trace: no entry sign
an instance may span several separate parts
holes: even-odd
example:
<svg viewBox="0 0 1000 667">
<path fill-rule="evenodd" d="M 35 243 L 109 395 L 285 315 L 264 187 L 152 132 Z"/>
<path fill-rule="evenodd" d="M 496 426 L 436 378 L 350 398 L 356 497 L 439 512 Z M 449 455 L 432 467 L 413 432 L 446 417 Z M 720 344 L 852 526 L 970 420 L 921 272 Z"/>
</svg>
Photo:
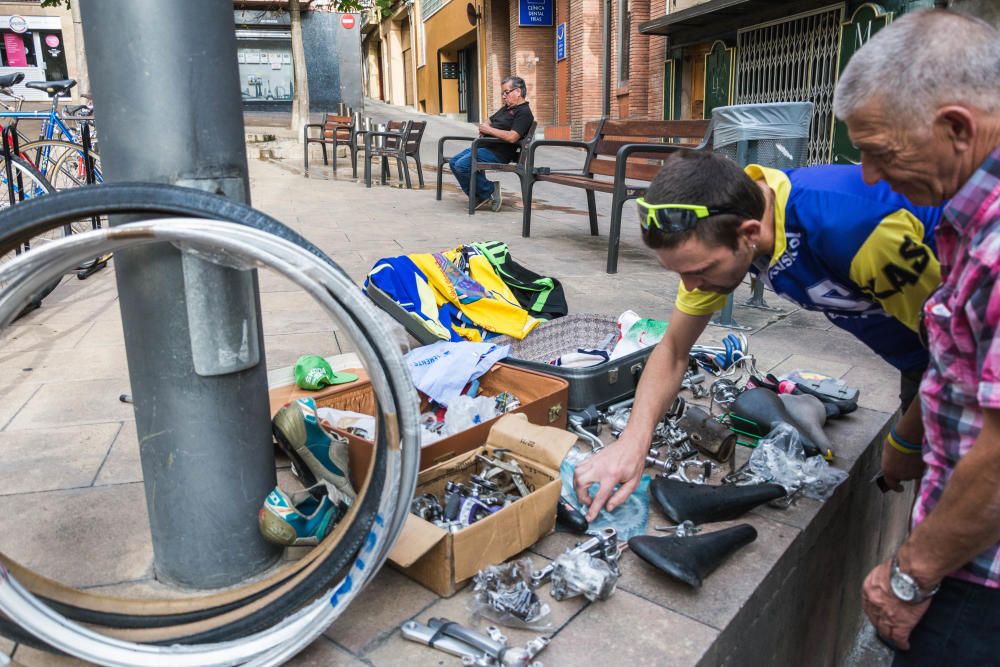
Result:
<svg viewBox="0 0 1000 667">
<path fill-rule="evenodd" d="M 341 22 L 342 26 L 346 29 L 351 29 L 355 26 L 356 20 L 353 14 L 344 14 L 341 18 Z"/>
</svg>

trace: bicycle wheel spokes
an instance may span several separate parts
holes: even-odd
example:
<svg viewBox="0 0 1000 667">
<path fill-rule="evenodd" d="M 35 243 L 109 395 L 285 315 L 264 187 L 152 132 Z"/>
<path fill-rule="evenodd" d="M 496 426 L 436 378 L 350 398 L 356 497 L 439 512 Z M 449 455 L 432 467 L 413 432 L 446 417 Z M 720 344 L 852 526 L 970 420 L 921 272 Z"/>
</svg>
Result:
<svg viewBox="0 0 1000 667">
<path fill-rule="evenodd" d="M 62 190 L 88 184 L 84 149 L 80 144 L 55 139 L 30 142 L 20 147 L 20 155 L 36 167 L 49 181 L 56 190 Z M 94 179 L 96 183 L 104 182 L 98 153 L 92 150 L 88 153 L 94 164 Z"/>
</svg>

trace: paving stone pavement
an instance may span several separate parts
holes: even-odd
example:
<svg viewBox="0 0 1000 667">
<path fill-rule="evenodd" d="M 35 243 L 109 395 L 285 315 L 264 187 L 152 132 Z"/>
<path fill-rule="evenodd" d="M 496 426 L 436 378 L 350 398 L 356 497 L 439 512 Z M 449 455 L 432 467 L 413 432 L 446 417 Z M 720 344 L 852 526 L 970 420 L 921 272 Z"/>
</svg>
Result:
<svg viewBox="0 0 1000 667">
<path fill-rule="evenodd" d="M 112 266 L 86 281 L 65 281 L 39 310 L 17 322 L 0 345 L 0 526 L 6 553 L 46 575 L 77 586 L 142 594 L 164 588 L 152 579 L 152 558 L 133 413 L 118 397 L 130 391 Z M 667 318 L 678 287 L 676 277 L 664 271 L 641 243 L 633 207 L 626 210 L 618 275 L 605 275 L 609 197 L 597 196 L 602 235 L 590 237 L 583 193 L 544 185 L 538 191 L 531 238 L 521 238 L 521 215 L 516 178 L 503 174 L 504 209 L 467 216 L 465 201 L 448 172 L 442 201 L 435 201 L 433 188 L 436 136 L 471 132 L 472 125 L 422 115 L 430 123 L 423 151 L 427 186 L 422 190 L 377 185 L 367 188 L 350 177 L 349 162 L 342 157 L 336 179 L 326 167 L 304 179 L 299 146 L 286 137 L 277 139 L 279 159 L 259 161 L 255 144 L 249 149 L 252 203 L 319 245 L 359 284 L 378 257 L 439 250 L 470 241 L 505 240 L 518 262 L 563 281 L 571 311 L 616 314 L 629 308 L 645 316 Z M 686 664 L 712 659 L 711 642 L 738 607 L 727 586 L 708 587 L 697 595 L 666 583 L 633 555 L 626 554 L 621 589 L 605 604 L 554 603 L 554 642 L 540 658 L 549 666 L 607 663 Z M 290 664 L 302 666 L 454 664 L 458 661 L 403 640 L 397 629 L 403 620 L 444 614 L 465 621 L 468 588 L 447 601 L 387 568 L 338 622 Z M 781 313 L 737 307 L 736 318 L 753 328 L 750 345 L 762 370 L 806 367 L 844 377 L 861 390 L 868 421 L 883 423 L 896 406 L 896 374 L 865 347 L 821 317 L 769 295 Z M 260 284 L 268 368 L 288 367 L 302 353 L 336 354 L 353 348 L 320 308 L 283 279 L 263 273 Z M 748 586 L 767 573 L 757 570 L 785 545 L 811 515 L 808 501 L 793 514 L 776 518 L 761 510 L 750 519 L 764 537 L 737 559 L 746 566 L 729 574 L 733 586 Z M 0 650 L 23 666 L 84 664 L 0 640 Z M 553 557 L 573 542 L 570 536 L 555 534 L 531 549 L 536 561 Z M 372 102 L 367 111 L 378 119 L 421 116 Z M 875 646 L 859 645 L 859 664 L 880 664 Z M 719 341 L 728 331 L 711 327 L 704 340 Z M 570 164 L 574 154 L 561 150 L 552 164 Z M 746 285 L 736 294 L 738 303 L 750 296 Z M 519 642 L 530 633 L 511 632 Z"/>
</svg>

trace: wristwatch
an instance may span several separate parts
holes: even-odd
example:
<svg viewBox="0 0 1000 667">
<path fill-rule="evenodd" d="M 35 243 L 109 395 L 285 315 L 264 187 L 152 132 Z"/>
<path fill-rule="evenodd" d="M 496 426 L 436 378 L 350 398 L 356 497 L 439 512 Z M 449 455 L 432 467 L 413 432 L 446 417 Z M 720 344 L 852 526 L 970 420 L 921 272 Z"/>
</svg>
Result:
<svg viewBox="0 0 1000 667">
<path fill-rule="evenodd" d="M 909 604 L 917 604 L 922 602 L 933 596 L 939 590 L 940 584 L 929 591 L 922 590 L 913 577 L 901 570 L 897 558 L 894 556 L 891 562 L 890 579 L 890 587 L 894 595 L 900 600 Z"/>
</svg>

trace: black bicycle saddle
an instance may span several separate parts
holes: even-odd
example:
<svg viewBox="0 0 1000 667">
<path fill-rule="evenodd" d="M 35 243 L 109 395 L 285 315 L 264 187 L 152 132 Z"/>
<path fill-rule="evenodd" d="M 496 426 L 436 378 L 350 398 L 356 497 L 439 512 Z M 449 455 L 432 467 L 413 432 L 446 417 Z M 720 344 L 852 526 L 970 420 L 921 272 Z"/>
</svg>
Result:
<svg viewBox="0 0 1000 667">
<path fill-rule="evenodd" d="M 736 519 L 755 507 L 762 504 L 786 496 L 785 488 L 777 484 L 768 483 L 743 486 L 727 485 L 720 486 L 703 484 L 689 483 L 661 477 L 653 479 L 651 486 L 651 494 L 664 513 L 674 522 L 679 524 L 685 521 L 690 521 L 697 524 Z"/>
<path fill-rule="evenodd" d="M 61 94 L 73 88 L 78 82 L 72 79 L 65 80 L 43 81 L 34 81 L 26 83 L 25 86 L 29 88 L 45 91 L 49 96 L 53 96 Z"/>
<path fill-rule="evenodd" d="M 741 524 L 711 533 L 680 537 L 659 537 L 646 535 L 633 537 L 628 542 L 630 548 L 638 556 L 667 574 L 693 587 L 700 587 L 704 579 L 722 564 L 725 559 L 740 548 L 754 541 L 758 535 L 756 529 L 748 524 Z"/>
<path fill-rule="evenodd" d="M 21 82 L 25 77 L 24 72 L 9 73 L 11 74 L 0 75 L 0 88 L 9 88 Z"/>
</svg>

